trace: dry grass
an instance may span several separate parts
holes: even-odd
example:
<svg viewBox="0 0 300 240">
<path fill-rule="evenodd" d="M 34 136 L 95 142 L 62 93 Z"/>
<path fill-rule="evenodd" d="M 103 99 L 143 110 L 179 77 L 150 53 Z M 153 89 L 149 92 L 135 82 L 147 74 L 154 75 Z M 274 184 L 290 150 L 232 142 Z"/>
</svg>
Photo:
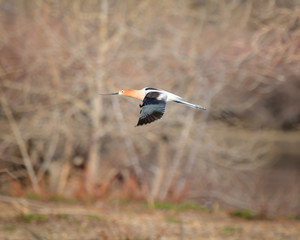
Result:
<svg viewBox="0 0 300 240">
<path fill-rule="evenodd" d="M 299 239 L 300 222 L 296 220 L 279 219 L 275 220 L 247 220 L 239 218 L 232 218 L 223 212 L 213 213 L 209 213 L 197 210 L 153 210 L 139 204 L 132 204 L 121 205 L 102 203 L 97 206 L 90 205 L 85 207 L 76 205 L 68 206 L 64 204 L 43 203 L 39 203 L 43 210 L 49 210 L 48 213 L 38 213 L 29 211 L 25 214 L 16 213 L 14 208 L 6 204 L 0 203 L 0 208 L 5 209 L 0 218 L 0 237 L 7 240 L 24 238 L 35 239 L 98 239 L 126 239 L 130 240 L 137 239 L 179 239 L 183 240 L 190 239 L 275 239 L 281 240 L 286 239 Z"/>
<path fill-rule="evenodd" d="M 113 204 L 101 203 L 99 206 L 93 205 L 84 206 L 59 204 L 36 202 L 44 213 L 40 213 L 30 210 L 26 213 L 21 214 L 14 211 L 17 210 L 6 204 L 0 203 L 2 214 L 0 220 L 1 224 L 0 233 L 0 238 L 5 239 L 33 238 L 40 239 L 131 239 L 164 239 L 168 238 L 185 240 L 186 239 L 294 239 L 299 239 L 299 221 L 290 219 L 256 220 L 247 220 L 239 218 L 233 218 L 223 212 L 213 213 L 209 213 L 194 209 L 178 210 L 173 209 L 165 210 L 153 210 L 139 204 Z"/>
</svg>

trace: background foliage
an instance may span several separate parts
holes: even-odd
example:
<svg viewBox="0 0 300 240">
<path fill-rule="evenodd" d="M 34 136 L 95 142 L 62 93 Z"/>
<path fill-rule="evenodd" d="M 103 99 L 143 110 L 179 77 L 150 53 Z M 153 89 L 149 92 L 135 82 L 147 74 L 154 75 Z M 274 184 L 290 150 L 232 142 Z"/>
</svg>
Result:
<svg viewBox="0 0 300 240">
<path fill-rule="evenodd" d="M 49 193 L 82 198 L 88 197 L 109 199 L 120 198 L 155 200 L 195 200 L 208 207 L 248 208 L 255 211 L 273 214 L 295 212 L 300 213 L 299 169 L 300 71 L 300 18 L 299 1 L 270 0 L 266 1 L 217 0 L 161 1 L 151 0 L 34 1 L 16 0 L 12 1 L 0 1 L 0 170 L 0 192 L 7 194 L 24 194 L 31 191 L 44 195 Z M 114 92 L 122 88 L 138 88 L 154 87 L 173 92 L 194 103 L 206 106 L 208 111 L 196 111 L 178 104 L 168 104 L 164 118 L 148 126 L 135 128 L 139 112 L 138 102 L 133 99 L 99 96 L 98 93 Z"/>
</svg>

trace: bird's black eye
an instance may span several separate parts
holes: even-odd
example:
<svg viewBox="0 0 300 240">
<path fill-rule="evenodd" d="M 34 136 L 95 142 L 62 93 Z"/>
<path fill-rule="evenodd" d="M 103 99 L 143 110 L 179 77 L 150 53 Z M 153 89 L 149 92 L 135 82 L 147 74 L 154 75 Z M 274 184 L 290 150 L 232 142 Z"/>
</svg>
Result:
<svg viewBox="0 0 300 240">
<path fill-rule="evenodd" d="M 124 90 L 121 90 L 121 93 L 124 93 Z"/>
</svg>

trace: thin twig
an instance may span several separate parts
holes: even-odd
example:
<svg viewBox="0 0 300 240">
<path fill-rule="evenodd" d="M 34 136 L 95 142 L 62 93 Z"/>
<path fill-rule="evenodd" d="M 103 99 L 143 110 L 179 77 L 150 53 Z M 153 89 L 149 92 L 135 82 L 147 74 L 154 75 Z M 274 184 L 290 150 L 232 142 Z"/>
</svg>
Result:
<svg viewBox="0 0 300 240">
<path fill-rule="evenodd" d="M 26 230 L 31 233 L 31 234 L 35 239 L 40 240 L 42 240 L 45 239 L 40 236 L 35 232 L 31 229 L 27 227 L 25 227 Z"/>
<path fill-rule="evenodd" d="M 197 131 L 196 134 L 195 138 L 193 142 L 194 143 L 189 155 L 187 163 L 185 166 L 184 173 L 179 185 L 177 186 L 176 193 L 179 194 L 186 184 L 187 180 L 191 173 L 196 159 L 199 147 L 199 145 L 201 142 L 203 138 L 204 132 L 205 134 L 205 129 L 207 125 L 208 118 L 210 111 L 211 96 L 210 91 L 207 96 L 207 102 L 206 106 L 208 106 L 208 108 L 204 113 L 202 123 L 200 123 L 200 126 L 196 126 Z"/>
<path fill-rule="evenodd" d="M 61 214 L 74 215 L 98 215 L 96 214 L 95 214 L 95 210 L 88 210 L 83 208 L 73 207 L 75 208 L 57 207 L 59 206 L 52 207 L 48 207 L 47 204 L 43 204 L 42 202 L 38 202 L 31 200 L 30 200 L 23 198 L 13 197 L 2 195 L 0 195 L 0 201 L 3 202 L 11 204 L 18 210 L 22 212 L 23 214 L 27 214 L 31 212 L 42 214 L 55 215 Z"/>
<path fill-rule="evenodd" d="M 132 140 L 131 139 L 126 133 L 127 132 L 127 128 L 124 122 L 124 118 L 120 107 L 119 100 L 116 98 L 114 98 L 112 102 L 113 102 L 114 113 L 115 113 L 123 138 L 123 139 L 125 143 L 128 154 L 130 158 L 131 164 L 132 165 L 139 180 L 141 180 L 143 175 L 142 169 L 140 165 L 140 162 L 135 152 Z"/>
<path fill-rule="evenodd" d="M 165 183 L 163 187 L 159 196 L 160 199 L 165 199 L 171 185 L 171 184 L 176 172 L 176 169 L 178 169 L 179 165 L 184 153 L 186 144 L 187 144 L 187 139 L 189 135 L 192 125 L 194 117 L 195 111 L 190 111 L 188 115 L 184 125 L 182 129 L 182 134 L 181 132 L 180 140 L 178 145 L 177 150 L 170 166 L 167 176 L 166 175 Z"/>
<path fill-rule="evenodd" d="M 39 188 L 37 178 L 33 168 L 32 163 L 26 148 L 26 145 L 16 121 L 9 107 L 4 94 L 2 90 L 1 92 L 1 97 L 0 99 L 3 110 L 7 118 L 12 131 L 16 139 L 19 148 L 21 152 L 24 163 L 25 166 L 31 182 L 34 191 L 38 192 Z"/>
<path fill-rule="evenodd" d="M 6 168 L 5 169 L 1 169 L 0 172 L 1 173 L 6 173 L 15 180 L 18 180 L 17 176 L 16 176 L 12 173 Z"/>
<path fill-rule="evenodd" d="M 181 237 L 180 239 L 183 240 L 185 239 L 185 231 L 184 222 L 181 218 L 180 222 L 180 226 L 181 234 L 180 233 Z"/>
</svg>

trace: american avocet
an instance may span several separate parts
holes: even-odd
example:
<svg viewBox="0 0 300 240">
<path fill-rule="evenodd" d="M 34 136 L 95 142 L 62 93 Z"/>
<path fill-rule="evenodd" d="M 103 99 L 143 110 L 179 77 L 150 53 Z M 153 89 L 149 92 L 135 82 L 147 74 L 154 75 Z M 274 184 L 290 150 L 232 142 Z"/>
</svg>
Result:
<svg viewBox="0 0 300 240">
<path fill-rule="evenodd" d="M 182 97 L 176 95 L 166 91 L 154 88 L 147 87 L 140 90 L 126 89 L 121 89 L 119 92 L 106 94 L 100 94 L 103 95 L 120 95 L 127 96 L 142 100 L 144 102 L 140 106 L 141 110 L 140 111 L 140 116 L 138 122 L 136 126 L 138 126 L 150 123 L 161 118 L 165 111 L 166 103 L 170 101 L 183 104 L 196 109 L 206 110 L 206 108 L 201 106 L 184 101 Z"/>
</svg>

